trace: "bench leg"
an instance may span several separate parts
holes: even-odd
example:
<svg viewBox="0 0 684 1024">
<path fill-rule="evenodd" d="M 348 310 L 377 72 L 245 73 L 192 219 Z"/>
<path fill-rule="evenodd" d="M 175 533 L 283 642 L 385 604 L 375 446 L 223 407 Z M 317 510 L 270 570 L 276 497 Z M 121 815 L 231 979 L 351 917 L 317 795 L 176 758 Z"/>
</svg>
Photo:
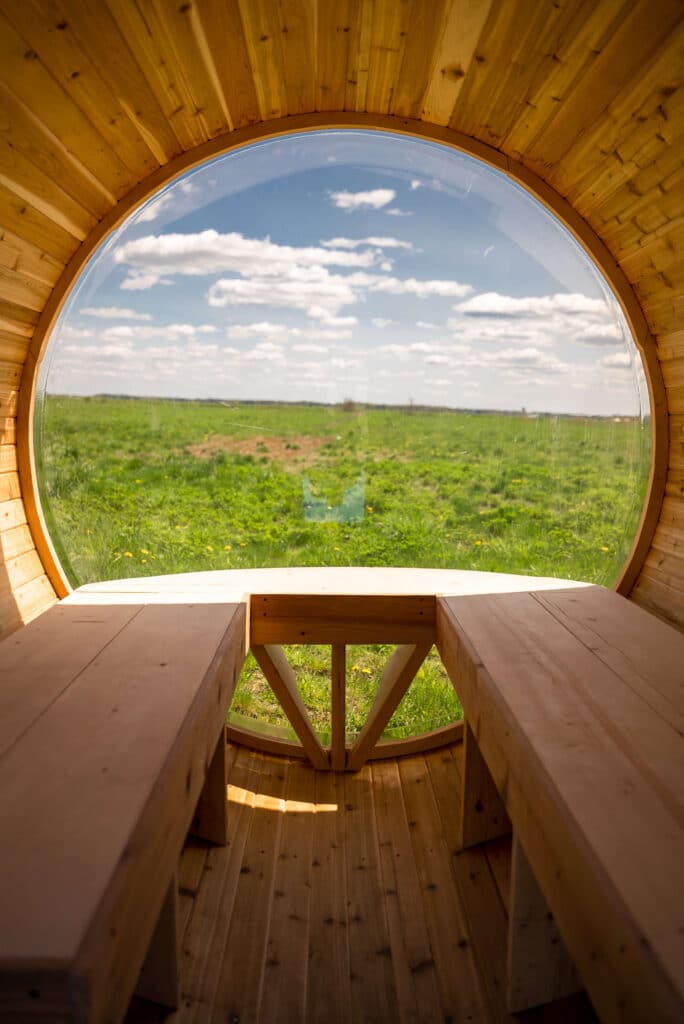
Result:
<svg viewBox="0 0 684 1024">
<path fill-rule="evenodd" d="M 160 913 L 138 981 L 135 994 L 173 1010 L 179 1007 L 179 964 L 177 902 L 178 882 L 175 873 L 166 894 Z"/>
<path fill-rule="evenodd" d="M 227 793 L 225 732 L 222 728 L 214 754 L 210 763 L 190 829 L 193 835 L 217 845 L 227 845 Z"/>
<path fill-rule="evenodd" d="M 509 1012 L 514 1013 L 550 1002 L 579 991 L 582 986 L 574 966 L 547 906 L 519 841 L 514 837 L 513 845 L 510 908 L 509 916 L 507 1002 Z"/>
<path fill-rule="evenodd" d="M 460 827 L 460 838 L 462 849 L 511 833 L 511 826 L 508 815 L 480 751 L 474 733 L 466 720 L 464 735 L 464 765 L 462 779 L 462 793 Z"/>
</svg>

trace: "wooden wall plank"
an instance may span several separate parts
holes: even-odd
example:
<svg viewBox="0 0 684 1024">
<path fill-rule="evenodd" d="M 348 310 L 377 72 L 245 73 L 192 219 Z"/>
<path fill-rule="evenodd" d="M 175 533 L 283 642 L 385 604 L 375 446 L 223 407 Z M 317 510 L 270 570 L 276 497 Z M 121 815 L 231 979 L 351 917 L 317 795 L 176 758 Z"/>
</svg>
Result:
<svg viewBox="0 0 684 1024">
<path fill-rule="evenodd" d="M 525 163 L 538 173 L 547 172 L 547 180 L 562 192 L 562 175 L 567 172 L 566 154 L 588 137 L 591 129 L 610 105 L 619 95 L 629 91 L 630 84 L 641 77 L 643 67 L 651 62 L 680 20 L 682 12 L 678 0 L 658 0 L 657 5 L 648 0 L 641 0 L 619 24 L 606 47 L 591 65 L 565 102 L 560 105 L 558 112 L 547 128 L 525 155 Z M 564 164 L 556 176 L 553 169 L 559 167 L 562 159 Z"/>
<path fill-rule="evenodd" d="M 108 63 L 110 55 L 117 47 L 117 30 L 104 5 L 70 5 L 68 0 L 30 0 L 20 5 L 4 0 L 0 0 L 4 14 L 70 100 L 78 107 L 92 127 L 111 148 L 128 172 L 131 185 L 154 170 L 160 164 L 121 102 L 121 94 L 113 93 L 100 74 L 100 67 Z M 95 21 L 101 37 L 108 38 L 107 54 L 96 62 L 92 61 L 88 48 L 80 43 L 78 29 L 81 24 L 86 27 Z M 148 89 L 135 98 L 132 109 L 138 109 L 143 117 L 149 94 Z M 129 85 L 126 90 L 133 101 Z"/>
<path fill-rule="evenodd" d="M 519 110 L 503 141 L 504 150 L 517 159 L 522 159 L 557 113 L 559 108 L 610 40 L 621 20 L 634 4 L 635 0 L 625 0 L 608 4 L 584 3 L 577 5 L 579 17 L 572 31 L 557 40 L 549 62 L 545 62 L 545 72 L 541 79 L 537 79 L 526 95 L 523 109 Z"/>
<path fill-rule="evenodd" d="M 7 270 L 15 271 L 42 283 L 53 287 L 64 269 L 64 264 L 49 256 L 38 248 L 6 230 L 0 228 L 0 265 Z"/>
<path fill-rule="evenodd" d="M 206 140 L 207 134 L 192 100 L 191 94 L 182 72 L 174 60 L 171 46 L 157 19 L 152 4 L 139 5 L 131 0 L 106 0 L 106 4 L 128 45 L 182 149 L 186 150 Z"/>
<path fill-rule="evenodd" d="M 101 78 L 108 90 L 115 107 L 113 111 L 117 127 L 122 125 L 135 147 L 137 158 L 153 169 L 155 165 L 163 163 L 180 151 L 180 145 L 165 113 L 154 92 L 133 55 L 129 43 L 105 3 L 83 5 L 79 0 L 59 0 L 59 8 L 52 0 L 48 0 L 51 10 L 63 12 L 68 31 L 72 31 L 78 42 L 80 53 L 99 55 L 94 64 L 94 70 Z M 99 54 L 102 37 L 107 39 L 106 55 Z"/>
<path fill-rule="evenodd" d="M 683 100 L 678 90 L 682 80 L 681 55 L 684 27 L 683 23 L 659 46 L 651 58 L 645 53 L 638 75 L 628 78 L 597 121 L 576 141 L 552 176 L 554 183 L 580 211 L 590 214 L 593 224 L 609 219 L 610 213 L 602 213 L 601 204 L 622 193 L 629 202 L 646 186 L 625 187 L 638 173 L 666 155 L 671 144 L 673 126 L 680 122 L 678 108 Z"/>
<path fill-rule="evenodd" d="M 433 80 L 436 46 L 443 37 L 446 26 L 447 9 L 451 6 L 450 0 L 438 0 L 430 5 L 414 0 L 401 29 L 403 33 L 401 62 L 393 82 L 389 108 L 390 113 L 403 117 L 420 118 L 423 113 L 423 102 L 428 86 Z"/>
<path fill-rule="evenodd" d="M 42 122 L 34 111 L 17 97 L 4 82 L 0 82 L 0 104 L 3 112 L 2 121 L 2 135 L 6 142 L 23 155 L 45 174 L 60 182 L 63 188 L 87 210 L 98 219 L 105 214 L 112 201 L 111 193 L 74 155 L 59 136 L 55 134 Z"/>
<path fill-rule="evenodd" d="M 40 117 L 51 133 L 59 137 L 80 162 L 100 180 L 113 198 L 119 198 L 135 184 L 135 179 L 119 157 L 52 75 L 30 43 L 18 33 L 5 14 L 0 14 L 0 78 L 28 108 L 40 112 Z M 12 13 L 17 9 L 17 5 L 11 4 Z"/>
<path fill-rule="evenodd" d="M 18 237 L 33 245 L 40 247 L 47 255 L 64 264 L 67 262 L 77 247 L 79 241 L 71 233 L 53 221 L 0 182 L 0 223 Z"/>
</svg>

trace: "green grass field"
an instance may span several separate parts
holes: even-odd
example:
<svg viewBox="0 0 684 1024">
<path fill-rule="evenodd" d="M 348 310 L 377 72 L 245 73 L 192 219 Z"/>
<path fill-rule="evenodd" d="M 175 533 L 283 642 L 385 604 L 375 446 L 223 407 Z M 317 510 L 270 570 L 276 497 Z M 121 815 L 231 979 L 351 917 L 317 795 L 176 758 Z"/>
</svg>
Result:
<svg viewBox="0 0 684 1024">
<path fill-rule="evenodd" d="M 647 430 L 638 422 L 437 411 L 315 406 L 261 405 L 48 396 L 38 408 L 37 454 L 45 517 L 63 565 L 74 584 L 106 579 L 202 570 L 297 565 L 383 565 L 470 569 L 557 576 L 612 585 L 629 552 L 644 498 L 649 460 Z M 457 701 L 432 657 L 390 723 L 391 735 L 401 735 L 442 724 L 458 714 Z M 349 655 L 349 731 L 358 730 L 372 699 L 386 651 L 365 648 Z M 327 650 L 299 651 L 300 685 L 321 733 L 327 732 Z M 253 663 L 247 664 L 234 705 L 236 712 L 279 724 L 279 712 Z"/>
</svg>

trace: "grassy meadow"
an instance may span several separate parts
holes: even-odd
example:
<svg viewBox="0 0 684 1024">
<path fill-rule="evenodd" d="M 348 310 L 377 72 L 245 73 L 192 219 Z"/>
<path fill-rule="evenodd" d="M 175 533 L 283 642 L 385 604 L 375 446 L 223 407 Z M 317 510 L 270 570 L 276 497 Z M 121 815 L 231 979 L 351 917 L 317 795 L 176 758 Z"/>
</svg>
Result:
<svg viewBox="0 0 684 1024">
<path fill-rule="evenodd" d="M 38 410 L 37 454 L 44 512 L 62 563 L 74 585 L 96 580 L 201 570 L 298 565 L 383 565 L 470 569 L 553 576 L 613 584 L 629 551 L 644 497 L 648 462 L 646 430 L 635 421 L 408 409 L 357 408 L 350 401 L 341 406 L 269 405 L 47 396 Z M 441 725 L 458 715 L 458 704 L 434 657 L 425 666 L 389 725 L 392 736 Z M 358 731 L 369 708 L 387 651 L 362 647 L 348 652 L 349 731 Z M 304 697 L 323 736 L 327 730 L 329 651 L 324 647 L 291 651 Z M 235 713 L 284 726 L 269 690 L 250 659 L 234 702 Z"/>
</svg>

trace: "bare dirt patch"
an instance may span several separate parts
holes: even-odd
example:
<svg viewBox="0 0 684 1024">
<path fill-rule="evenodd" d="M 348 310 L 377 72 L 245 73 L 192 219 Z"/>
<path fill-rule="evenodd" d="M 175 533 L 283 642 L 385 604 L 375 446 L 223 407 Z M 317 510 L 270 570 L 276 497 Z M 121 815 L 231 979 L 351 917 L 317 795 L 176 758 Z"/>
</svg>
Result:
<svg viewBox="0 0 684 1024">
<path fill-rule="evenodd" d="M 259 457 L 265 456 L 271 460 L 286 464 L 311 465 L 322 446 L 335 440 L 334 436 L 322 436 L 300 435 L 292 437 L 273 435 L 257 435 L 247 438 L 239 439 L 224 435 L 212 435 L 200 443 L 187 446 L 185 450 L 196 458 L 208 459 L 221 452 Z"/>
</svg>

